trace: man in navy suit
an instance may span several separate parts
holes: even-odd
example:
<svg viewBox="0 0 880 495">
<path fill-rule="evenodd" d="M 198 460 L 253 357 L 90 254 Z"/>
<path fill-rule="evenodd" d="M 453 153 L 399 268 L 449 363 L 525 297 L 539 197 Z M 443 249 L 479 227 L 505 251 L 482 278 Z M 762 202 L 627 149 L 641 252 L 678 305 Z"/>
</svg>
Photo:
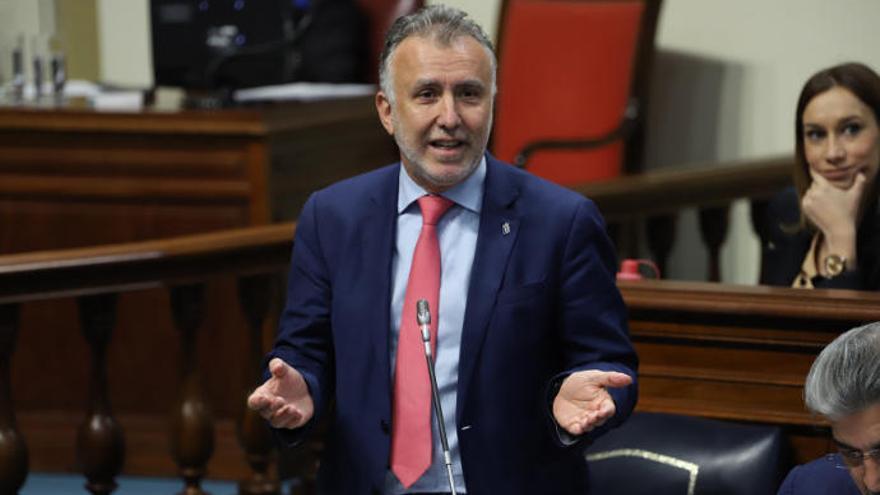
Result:
<svg viewBox="0 0 880 495">
<path fill-rule="evenodd" d="M 839 336 L 826 347 L 815 360 L 806 379 L 804 392 L 807 408 L 831 421 L 833 440 L 838 449 L 837 453 L 794 468 L 787 476 L 779 491 L 779 495 L 880 495 L 880 322 L 853 329 Z"/>
<path fill-rule="evenodd" d="M 628 337 L 625 308 L 615 284 L 615 255 L 596 207 L 586 198 L 500 162 L 485 153 L 493 115 L 496 62 L 490 41 L 479 27 L 458 10 L 435 5 L 398 20 L 387 34 L 376 104 L 381 122 L 400 147 L 401 162 L 342 182 L 314 194 L 303 208 L 296 232 L 286 305 L 264 383 L 253 392 L 248 404 L 267 418 L 285 444 L 297 444 L 320 416 L 328 415 L 329 427 L 318 479 L 321 493 L 348 494 L 450 493 L 435 417 L 426 450 L 433 449 L 429 463 L 410 480 L 393 468 L 394 445 L 407 445 L 408 439 L 395 438 L 395 372 L 403 321 L 416 318 L 415 307 L 403 307 L 414 247 L 422 229 L 421 199 L 439 196 L 452 205 L 435 226 L 440 259 L 439 303 L 430 309 L 438 322 L 435 363 L 456 492 L 472 494 L 585 494 L 587 474 L 581 450 L 590 440 L 623 421 L 635 406 L 637 359 Z"/>
</svg>

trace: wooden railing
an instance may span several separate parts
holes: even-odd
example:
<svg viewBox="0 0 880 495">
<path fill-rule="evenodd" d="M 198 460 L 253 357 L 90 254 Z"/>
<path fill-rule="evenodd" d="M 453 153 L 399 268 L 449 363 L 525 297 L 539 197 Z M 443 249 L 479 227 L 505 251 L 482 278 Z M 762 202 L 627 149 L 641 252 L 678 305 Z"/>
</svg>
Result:
<svg viewBox="0 0 880 495">
<path fill-rule="evenodd" d="M 575 190 L 593 199 L 599 206 L 606 219 L 614 221 L 639 216 L 673 213 L 687 207 L 710 207 L 725 206 L 738 198 L 767 198 L 791 183 L 791 166 L 793 159 L 787 156 L 773 158 L 721 164 L 703 164 L 690 167 L 665 169 L 598 182 L 593 182 L 574 187 Z"/>
<path fill-rule="evenodd" d="M 109 494 L 116 488 L 115 477 L 120 473 L 126 452 L 125 433 L 113 415 L 108 388 L 106 349 L 115 324 L 117 294 L 154 287 L 168 287 L 174 323 L 180 335 L 179 374 L 179 399 L 170 417 L 170 451 L 188 495 L 201 494 L 200 483 L 214 448 L 214 417 L 202 391 L 195 343 L 205 310 L 224 311 L 224 308 L 204 308 L 203 284 L 219 276 L 236 276 L 242 309 L 247 320 L 250 346 L 238 356 L 225 356 L 221 359 L 246 359 L 250 375 L 245 383 L 255 384 L 263 350 L 263 322 L 267 318 L 274 278 L 288 263 L 294 224 L 283 224 L 157 241 L 5 256 L 0 259 L 0 443 L 0 493 L 16 493 L 28 473 L 28 454 L 25 440 L 17 428 L 10 382 L 10 366 L 17 338 L 20 308 L 23 303 L 49 298 L 74 298 L 77 302 L 82 330 L 92 354 L 86 415 L 77 432 L 77 462 L 93 494 Z M 237 428 L 241 446 L 252 473 L 239 484 L 241 494 L 278 494 L 278 484 L 268 472 L 272 450 L 270 435 L 263 422 L 244 407 L 244 400 Z M 243 398 L 248 390 L 228 391 Z"/>
<path fill-rule="evenodd" d="M 675 240 L 676 213 L 685 208 L 698 207 L 700 233 L 709 255 L 708 280 L 720 281 L 720 252 L 727 236 L 730 204 L 737 199 L 751 199 L 752 222 L 759 237 L 763 232 L 761 221 L 768 198 L 792 183 L 791 174 L 793 159 L 790 155 L 742 162 L 704 164 L 683 168 L 665 169 L 576 186 L 575 190 L 594 200 L 607 220 L 621 257 L 637 257 L 640 236 L 634 234 L 633 227 L 640 220 L 644 220 L 646 246 L 664 274 L 666 262 Z"/>
</svg>

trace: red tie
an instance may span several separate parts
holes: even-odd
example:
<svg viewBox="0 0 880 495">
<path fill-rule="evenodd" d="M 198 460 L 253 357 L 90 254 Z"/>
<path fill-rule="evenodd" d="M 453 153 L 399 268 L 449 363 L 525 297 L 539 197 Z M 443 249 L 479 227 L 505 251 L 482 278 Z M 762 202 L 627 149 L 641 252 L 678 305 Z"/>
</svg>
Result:
<svg viewBox="0 0 880 495">
<path fill-rule="evenodd" d="M 422 341 L 416 317 L 416 304 L 419 299 L 427 299 L 432 315 L 430 327 L 432 348 L 436 349 L 436 336 L 440 278 L 440 252 L 435 225 L 453 203 L 445 197 L 430 195 L 418 199 L 423 218 L 423 225 L 415 248 L 403 306 L 399 333 L 394 380 L 394 394 L 391 455 L 391 469 L 404 487 L 408 488 L 425 472 L 431 463 L 432 441 L 430 421 L 431 417 L 431 389 Z"/>
</svg>

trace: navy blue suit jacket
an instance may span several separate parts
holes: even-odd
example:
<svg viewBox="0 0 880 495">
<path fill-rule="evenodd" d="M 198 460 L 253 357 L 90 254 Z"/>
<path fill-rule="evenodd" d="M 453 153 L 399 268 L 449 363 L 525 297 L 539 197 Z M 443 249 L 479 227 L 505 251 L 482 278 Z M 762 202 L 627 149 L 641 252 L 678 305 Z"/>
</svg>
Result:
<svg viewBox="0 0 880 495">
<path fill-rule="evenodd" d="M 558 378 L 580 369 L 616 370 L 636 377 L 637 359 L 628 337 L 625 308 L 615 282 L 615 256 L 602 219 L 592 201 L 488 157 L 484 199 L 460 346 L 456 419 L 465 481 L 468 494 L 586 494 L 586 472 L 580 447 L 592 437 L 627 418 L 636 402 L 636 385 L 611 391 L 618 413 L 604 426 L 570 447 L 560 444 L 549 407 Z M 320 492 L 349 495 L 381 492 L 388 467 L 392 394 L 389 350 L 391 273 L 397 213 L 399 163 L 344 181 L 315 193 L 303 208 L 296 231 L 286 304 L 272 356 L 280 357 L 304 374 L 316 406 L 316 417 L 330 411 L 329 432 L 319 474 Z M 294 444 L 309 426 L 280 435 Z"/>
<path fill-rule="evenodd" d="M 844 465 L 842 460 L 838 458 L 834 461 L 823 457 L 806 464 L 797 466 L 791 470 L 783 482 L 777 495 L 860 495 L 860 492 L 856 486 L 847 469 L 839 467 Z"/>
</svg>

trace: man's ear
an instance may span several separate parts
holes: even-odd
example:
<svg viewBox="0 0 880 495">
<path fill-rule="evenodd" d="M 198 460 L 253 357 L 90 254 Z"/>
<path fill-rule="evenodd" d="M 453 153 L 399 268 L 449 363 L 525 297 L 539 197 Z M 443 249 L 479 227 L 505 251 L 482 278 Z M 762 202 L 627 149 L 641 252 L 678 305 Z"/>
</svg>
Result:
<svg viewBox="0 0 880 495">
<path fill-rule="evenodd" d="M 375 99 L 375 103 L 378 115 L 383 126 L 385 128 L 389 135 L 394 135 L 394 128 L 393 124 L 391 103 L 387 96 L 381 89 L 376 95 Z"/>
</svg>

